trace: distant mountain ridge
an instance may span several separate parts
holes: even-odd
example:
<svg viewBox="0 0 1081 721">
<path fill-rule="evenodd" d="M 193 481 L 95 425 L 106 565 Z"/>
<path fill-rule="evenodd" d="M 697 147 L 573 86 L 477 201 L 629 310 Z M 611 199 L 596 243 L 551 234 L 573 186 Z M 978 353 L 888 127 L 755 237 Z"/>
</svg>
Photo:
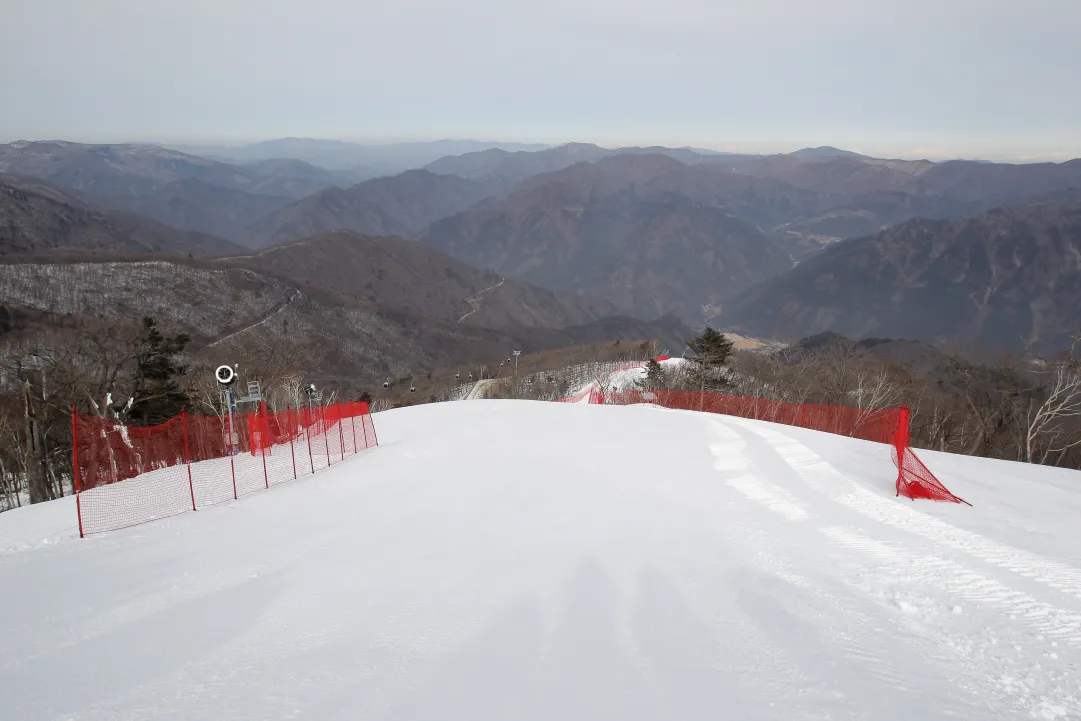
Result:
<svg viewBox="0 0 1081 721">
<path fill-rule="evenodd" d="M 245 243 L 247 239 L 247 228 L 254 222 L 280 210 L 289 204 L 289 198 L 253 193 L 211 185 L 195 178 L 183 178 L 163 186 L 145 196 L 106 199 L 101 202 L 166 224 L 179 229 L 203 232 L 226 238 L 234 242 Z"/>
<path fill-rule="evenodd" d="M 62 141 L 41 141 L 0 145 L 0 172 L 34 177 L 101 198 L 127 198 L 148 195 L 175 181 L 190 178 L 228 189 L 259 193 L 288 195 L 282 186 L 274 183 L 266 168 L 245 168 L 149 145 L 92 145 Z"/>
<path fill-rule="evenodd" d="M 603 148 L 589 143 L 573 143 L 532 152 L 494 148 L 433 160 L 428 167 L 353 183 L 366 170 L 328 170 L 294 158 L 261 159 L 245 164 L 223 162 L 147 145 L 90 145 L 57 141 L 0 145 L 0 167 L 17 172 L 16 184 L 40 179 L 31 204 L 6 201 L 10 219 L 6 252 L 40 252 L 69 248 L 109 252 L 161 252 L 199 255 L 236 252 L 238 243 L 258 248 L 342 230 L 371 235 L 419 238 L 470 265 L 561 292 L 583 292 L 603 298 L 621 312 L 647 318 L 673 312 L 695 325 L 733 308 L 745 290 L 812 259 L 841 240 L 875 235 L 917 218 L 950 223 L 1000 207 L 1027 204 L 1081 185 L 1081 160 L 1016 165 L 963 161 L 940 162 L 875 159 L 828 146 L 769 156 L 699 152 L 689 148 Z M 296 147 L 340 152 L 350 144 L 284 138 L 261 147 L 266 153 Z M 397 150 L 422 153 L 449 147 L 436 144 L 404 145 Z M 807 332 L 802 316 L 791 332 Z"/>
<path fill-rule="evenodd" d="M 719 303 L 730 294 L 792 266 L 786 252 L 760 230 L 721 207 L 699 203 L 682 196 L 652 189 L 648 181 L 687 166 L 666 155 L 631 154 L 609 156 L 595 163 L 582 162 L 555 172 L 532 177 L 511 188 L 503 198 L 491 199 L 467 211 L 433 223 L 419 239 L 469 263 L 498 269 L 501 273 L 551 288 L 586 292 L 612 300 L 622 310 L 643 318 L 674 312 L 687 321 L 702 321 L 706 306 Z"/>
<path fill-rule="evenodd" d="M 536 327 L 555 328 L 588 323 L 617 313 L 615 306 L 603 300 L 573 293 L 556 293 L 465 264 L 429 246 L 395 237 L 374 237 L 346 231 L 334 231 L 222 260 L 223 264 L 239 266 L 319 287 L 360 301 L 404 308 L 445 321 L 490 328 Z"/>
<path fill-rule="evenodd" d="M 264 217 L 249 226 L 246 232 L 249 246 L 262 247 L 335 230 L 348 230 L 369 235 L 414 235 L 433 222 L 468 208 L 500 188 L 497 184 L 471 180 L 452 175 L 438 175 L 425 170 L 410 170 L 395 176 L 368 180 L 345 189 L 329 188 L 302 199 Z"/>
<path fill-rule="evenodd" d="M 512 152 L 496 149 L 441 158 L 427 165 L 425 169 L 438 174 L 450 174 L 477 180 L 497 180 L 509 185 L 539 174 L 557 171 L 579 162 L 594 162 L 607 157 L 631 154 L 666 155 L 685 163 L 704 162 L 713 157 L 735 157 L 727 154 L 699 152 L 689 148 L 635 147 L 608 149 L 590 143 L 569 143 L 537 152 Z"/>
<path fill-rule="evenodd" d="M 88 204 L 80 196 L 35 179 L 0 174 L 0 254 L 41 254 L 63 249 L 120 253 L 137 253 L 148 252 L 205 255 L 212 255 L 241 251 L 241 247 L 224 239 L 203 233 L 179 230 L 133 214 L 108 210 Z"/>
<path fill-rule="evenodd" d="M 913 219 L 872 236 L 844 241 L 789 271 L 743 293 L 724 308 L 724 324 L 751 333 L 784 339 L 830 330 L 850 337 L 891 336 L 941 343 L 967 341 L 990 347 L 1020 348 L 1029 345 L 1044 349 L 1061 347 L 1081 331 L 1081 201 L 1081 190 L 1059 191 L 1041 202 L 998 208 L 961 221 Z"/>
<path fill-rule="evenodd" d="M 819 157 L 844 157 L 869 158 L 869 156 L 854 152 L 840 149 L 830 146 L 820 146 L 818 147 L 809 147 L 798 150 L 788 154 L 792 157 L 802 158 Z"/>
<path fill-rule="evenodd" d="M 248 163 L 277 159 L 289 159 L 301 161 L 334 171 L 347 171 L 357 175 L 355 182 L 375 177 L 394 174 L 421 167 L 444 156 L 475 152 L 495 148 L 510 151 L 540 151 L 550 146 L 542 144 L 518 143 L 504 143 L 495 141 L 453 140 L 380 144 L 369 144 L 346 141 L 289 137 L 236 146 L 175 146 L 178 150 L 234 163 Z"/>
</svg>

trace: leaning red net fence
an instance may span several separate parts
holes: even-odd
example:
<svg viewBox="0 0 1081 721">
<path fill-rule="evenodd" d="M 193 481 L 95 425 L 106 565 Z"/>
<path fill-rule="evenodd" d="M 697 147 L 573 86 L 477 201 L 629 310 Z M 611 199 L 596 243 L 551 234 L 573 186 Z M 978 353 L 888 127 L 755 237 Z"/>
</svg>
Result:
<svg viewBox="0 0 1081 721">
<path fill-rule="evenodd" d="M 932 500 L 971 504 L 950 492 L 918 458 L 909 445 L 910 421 L 910 409 L 903 405 L 899 410 L 899 417 L 892 443 L 892 458 L 898 469 L 898 477 L 896 483 L 897 494 L 913 499 L 919 498 Z"/>
<path fill-rule="evenodd" d="M 762 398 L 699 391 L 630 389 L 606 391 L 590 387 L 577 399 L 581 402 L 588 394 L 590 403 L 612 405 L 652 404 L 667 408 L 715 413 L 772 422 L 851 437 L 890 445 L 893 459 L 899 471 L 895 486 L 897 495 L 913 499 L 924 499 L 971 504 L 950 492 L 919 459 L 909 445 L 910 413 L 908 407 L 878 409 L 822 404 L 791 403 Z"/>
<path fill-rule="evenodd" d="M 324 407 L 268 411 L 263 403 L 256 412 L 229 416 L 195 416 L 184 413 L 152 428 L 131 427 L 90 416 L 73 414 L 74 456 L 80 535 L 115 530 L 238 498 L 334 465 L 351 455 L 378 444 L 368 404 L 360 401 L 339 403 Z"/>
</svg>

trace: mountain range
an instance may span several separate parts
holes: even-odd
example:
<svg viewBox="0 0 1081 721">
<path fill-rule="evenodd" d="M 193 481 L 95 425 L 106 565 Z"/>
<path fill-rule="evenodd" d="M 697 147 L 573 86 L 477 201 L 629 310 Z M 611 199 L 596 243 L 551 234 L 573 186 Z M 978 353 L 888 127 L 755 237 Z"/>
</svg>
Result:
<svg viewBox="0 0 1081 721">
<path fill-rule="evenodd" d="M 584 291 L 612 300 L 621 310 L 644 318 L 673 312 L 687 320 L 701 320 L 704 306 L 715 305 L 747 286 L 783 271 L 792 264 L 783 248 L 754 225 L 717 206 L 651 188 L 648 181 L 686 166 L 668 156 L 630 154 L 607 157 L 595 163 L 579 163 L 557 172 L 535 176 L 516 185 L 506 196 L 434 223 L 419 239 L 471 264 L 496 268 L 502 273 L 555 289 Z"/>
<path fill-rule="evenodd" d="M 723 322 L 744 331 L 776 338 L 793 338 L 829 330 L 851 337 L 890 336 L 946 343 L 963 338 L 986 347 L 1007 348 L 1031 347 L 1046 350 L 1063 347 L 1081 333 L 1081 188 L 1054 194 L 1040 202 L 1001 207 L 961 221 L 913 219 L 868 237 L 841 242 L 786 273 L 754 287 L 724 309 Z"/>
<path fill-rule="evenodd" d="M 226 162 L 242 164 L 283 159 L 298 161 L 332 170 L 349 172 L 361 180 L 418 168 L 443 157 L 493 149 L 511 152 L 523 151 L 528 152 L 543 150 L 549 147 L 542 144 L 508 143 L 450 139 L 431 142 L 408 142 L 385 144 L 364 144 L 346 141 L 289 137 L 236 146 L 196 146 L 174 145 L 169 147 L 188 154 L 212 158 Z"/>
<path fill-rule="evenodd" d="M 220 260 L 219 264 L 240 267 L 296 281 L 303 287 L 317 287 L 355 300 L 409 309 L 426 316 L 471 327 L 499 328 L 536 327 L 556 328 L 583 324 L 617 314 L 617 308 L 610 302 L 572 292 L 558 293 L 466 265 L 429 246 L 393 237 L 370 237 L 347 231 L 336 231 L 269 248 L 253 254 L 232 256 Z"/>
<path fill-rule="evenodd" d="M 421 169 L 405 171 L 399 175 L 368 180 L 345 189 L 334 187 L 327 188 L 279 209 L 251 224 L 244 232 L 250 246 L 257 247 L 290 241 L 333 230 L 346 229 L 364 234 L 412 236 L 433 222 L 466 209 L 498 190 L 498 183 L 477 181 L 452 175 L 439 175 Z"/>
<path fill-rule="evenodd" d="M 150 315 L 167 327 L 190 333 L 195 353 L 214 362 L 243 356 L 254 372 L 274 373 L 292 363 L 346 380 L 353 389 L 371 389 L 385 377 L 399 377 L 453 365 L 491 362 L 518 348 L 525 353 L 591 343 L 655 338 L 674 347 L 692 331 L 672 315 L 649 322 L 614 314 L 610 304 L 576 294 L 559 294 L 470 268 L 426 246 L 394 238 L 370 238 L 342 232 L 325 235 L 255 253 L 216 258 L 186 258 L 168 254 L 94 254 L 71 249 L 31 256 L 0 255 L 0 305 L 5 311 L 4 339 L 12 349 L 42 329 L 63 329 L 81 320 L 123 321 Z"/>
<path fill-rule="evenodd" d="M 156 252 L 204 255 L 242 251 L 241 247 L 221 238 L 202 233 L 182 230 L 133 214 L 105 209 L 87 203 L 80 195 L 31 178 L 0 174 L 0 256 L 7 254 L 36 254 L 57 250 L 72 250 L 117 253 L 135 253 Z"/>
<path fill-rule="evenodd" d="M 169 184 L 182 179 L 196 179 L 214 186 L 235 190 L 295 199 L 336 183 L 350 184 L 355 181 L 350 175 L 336 173 L 296 160 L 280 160 L 238 165 L 190 155 L 151 145 L 92 145 L 60 141 L 22 142 L 0 145 L 0 172 L 34 177 L 102 199 L 124 199 L 149 195 Z"/>
<path fill-rule="evenodd" d="M 54 254 L 162 253 L 193 257 L 228 256 L 217 264 L 287 280 L 293 288 L 331 294 L 323 301 L 393 309 L 448 327 L 468 324 L 507 334 L 514 328 L 555 329 L 600 322 L 604 317 L 672 318 L 696 326 L 709 322 L 759 335 L 789 339 L 831 329 L 853 337 L 875 334 L 945 343 L 957 338 L 1008 346 L 1060 346 L 1079 323 L 1073 288 L 1078 235 L 1075 188 L 1081 188 L 1081 160 L 1021 165 L 967 161 L 942 162 L 878 159 L 826 146 L 773 156 L 727 154 L 684 148 L 605 148 L 580 142 L 547 148 L 448 143 L 395 145 L 398 160 L 414 166 L 404 172 L 369 178 L 352 160 L 375 147 L 288 138 L 208 158 L 149 145 L 88 145 L 58 141 L 0 145 L 0 252 L 25 258 Z M 500 302 L 475 304 L 477 292 L 504 283 L 481 297 Z M 436 158 L 445 149 L 470 151 Z"/>
</svg>

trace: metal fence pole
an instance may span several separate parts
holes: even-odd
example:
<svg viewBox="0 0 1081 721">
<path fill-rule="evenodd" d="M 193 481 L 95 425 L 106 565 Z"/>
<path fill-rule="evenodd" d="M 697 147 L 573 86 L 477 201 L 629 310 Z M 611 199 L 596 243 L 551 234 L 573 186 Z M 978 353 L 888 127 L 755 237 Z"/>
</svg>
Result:
<svg viewBox="0 0 1081 721">
<path fill-rule="evenodd" d="M 72 411 L 73 460 L 73 483 L 75 490 L 78 522 L 80 538 L 84 538 L 84 534 L 83 523 L 81 513 L 80 487 L 78 453 L 77 415 L 75 407 L 73 404 Z"/>
<path fill-rule="evenodd" d="M 295 447 L 296 425 L 293 416 L 293 409 L 286 408 L 287 421 L 289 424 L 289 441 L 294 475 L 294 479 L 296 479 L 297 475 L 295 455 Z"/>
<path fill-rule="evenodd" d="M 194 493 L 192 476 L 189 447 L 188 430 L 187 417 L 186 408 L 182 408 L 181 412 L 182 416 L 184 439 L 185 463 L 189 480 L 189 487 L 191 495 L 192 507 L 193 511 L 197 510 Z"/>
<path fill-rule="evenodd" d="M 269 424 L 266 417 L 266 408 L 265 401 L 261 401 L 258 407 L 257 424 L 260 432 L 262 463 L 264 472 L 265 488 L 269 490 L 269 483 L 266 462 L 266 448 L 269 436 Z"/>
</svg>

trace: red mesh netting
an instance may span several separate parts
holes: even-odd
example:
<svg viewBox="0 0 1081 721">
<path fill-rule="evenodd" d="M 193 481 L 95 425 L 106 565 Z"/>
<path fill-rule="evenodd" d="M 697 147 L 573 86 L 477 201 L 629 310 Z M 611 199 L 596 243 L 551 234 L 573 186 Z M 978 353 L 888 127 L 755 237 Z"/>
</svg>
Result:
<svg viewBox="0 0 1081 721">
<path fill-rule="evenodd" d="M 951 493 L 930 471 L 915 454 L 909 445 L 910 409 L 903 405 L 899 410 L 899 417 L 892 443 L 892 458 L 898 469 L 896 488 L 897 495 L 914 499 L 925 499 L 969 504 L 963 499 Z"/>
<path fill-rule="evenodd" d="M 909 447 L 903 449 L 903 463 L 898 465 L 898 452 L 896 446 L 890 449 L 894 462 L 898 467 L 897 494 L 912 499 L 927 499 L 931 500 L 970 504 L 963 499 L 951 493 L 922 462 Z"/>
<path fill-rule="evenodd" d="M 73 415 L 74 449 L 80 529 L 82 534 L 114 530 L 226 501 L 308 474 L 378 444 L 369 408 L 365 402 L 344 402 L 321 408 L 268 411 L 264 404 L 251 413 L 234 414 L 231 426 L 228 416 L 194 416 L 184 413 L 160 425 L 147 428 L 130 427 L 89 416 Z"/>
<path fill-rule="evenodd" d="M 925 499 L 971 504 L 950 492 L 919 459 L 909 446 L 910 412 L 908 408 L 866 409 L 845 406 L 789 403 L 762 398 L 693 391 L 667 390 L 649 391 L 630 389 L 605 393 L 590 390 L 590 403 L 621 405 L 649 403 L 668 408 L 716 413 L 801 427 L 891 445 L 893 459 L 898 468 L 896 487 L 897 494 L 913 499 Z"/>
<path fill-rule="evenodd" d="M 844 406 L 790 403 L 767 399 L 707 392 L 672 390 L 647 391 L 632 389 L 609 392 L 599 401 L 609 405 L 625 405 L 649 403 L 668 408 L 700 411 L 768 421 L 884 443 L 892 442 L 899 417 L 899 409 L 864 409 Z"/>
</svg>

